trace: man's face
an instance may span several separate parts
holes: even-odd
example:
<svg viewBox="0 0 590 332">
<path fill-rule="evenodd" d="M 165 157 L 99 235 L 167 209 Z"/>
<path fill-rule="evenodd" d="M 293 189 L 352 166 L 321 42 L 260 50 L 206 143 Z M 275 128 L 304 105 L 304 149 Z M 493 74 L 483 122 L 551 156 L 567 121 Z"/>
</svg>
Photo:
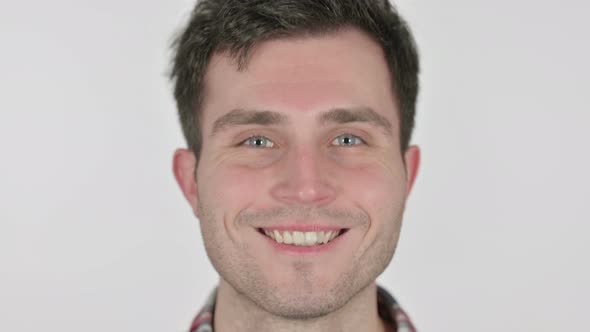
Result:
<svg viewBox="0 0 590 332">
<path fill-rule="evenodd" d="M 179 150 L 175 157 L 175 174 L 199 221 L 207 253 L 222 279 L 236 291 L 271 313 L 292 318 L 317 317 L 338 309 L 375 280 L 390 262 L 398 240 L 405 202 L 415 176 L 419 158 L 418 147 L 412 147 L 405 153 L 406 167 L 400 152 L 398 111 L 392 90 L 390 75 L 381 48 L 363 33 L 351 29 L 319 37 L 267 41 L 254 48 L 245 71 L 239 71 L 228 54 L 217 54 L 212 58 L 205 80 L 205 101 L 202 107 L 203 146 L 196 171 L 196 179 L 192 178 L 194 161 L 189 150 Z"/>
</svg>

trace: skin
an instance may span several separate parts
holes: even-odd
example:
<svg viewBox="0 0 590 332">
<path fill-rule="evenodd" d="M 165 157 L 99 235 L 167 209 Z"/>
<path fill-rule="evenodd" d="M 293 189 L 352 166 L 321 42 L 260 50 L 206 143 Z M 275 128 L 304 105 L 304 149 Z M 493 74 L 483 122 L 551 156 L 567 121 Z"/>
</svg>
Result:
<svg viewBox="0 0 590 332">
<path fill-rule="evenodd" d="M 205 77 L 205 99 L 202 110 L 203 147 L 198 162 L 191 151 L 179 148 L 174 155 L 173 170 L 178 183 L 200 223 L 207 254 L 220 277 L 214 323 L 216 331 L 386 331 L 377 313 L 375 280 L 391 261 L 399 236 L 405 204 L 417 174 L 421 154 L 417 145 L 400 152 L 398 110 L 383 52 L 377 43 L 358 30 L 346 29 L 323 36 L 272 40 L 257 45 L 251 54 L 246 69 L 239 71 L 229 54 L 219 53 L 213 56 Z M 294 254 L 277 251 L 266 237 L 258 232 L 259 228 L 286 225 L 326 225 L 349 229 L 331 249 L 315 254 Z"/>
</svg>

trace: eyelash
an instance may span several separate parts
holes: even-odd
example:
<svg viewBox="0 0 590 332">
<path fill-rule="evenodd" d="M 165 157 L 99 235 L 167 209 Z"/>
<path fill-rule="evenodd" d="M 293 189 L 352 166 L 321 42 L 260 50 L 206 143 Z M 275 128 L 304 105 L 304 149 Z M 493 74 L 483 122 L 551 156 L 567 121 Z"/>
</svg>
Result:
<svg viewBox="0 0 590 332">
<path fill-rule="evenodd" d="M 272 140 L 262 135 L 252 135 L 247 138 L 239 143 L 239 146 L 250 146 L 254 148 L 273 148 L 275 144 Z M 331 142 L 332 143 L 342 139 L 342 137 L 350 137 L 359 141 L 359 144 L 348 145 L 342 144 L 338 144 L 335 146 L 341 146 L 350 147 L 360 145 L 366 145 L 367 143 L 360 137 L 356 135 L 347 133 L 336 136 Z M 253 139 L 256 140 L 266 140 L 271 143 L 271 146 L 267 147 L 249 144 L 245 144 Z"/>
<path fill-rule="evenodd" d="M 345 145 L 341 145 L 344 146 L 350 147 L 360 145 L 366 145 L 366 142 L 360 137 L 356 135 L 348 133 L 344 134 L 342 134 L 338 136 L 332 140 L 332 143 L 336 141 L 341 139 L 343 137 L 351 137 L 358 140 L 360 143 L 361 144 Z"/>
<path fill-rule="evenodd" d="M 275 144 L 273 141 L 264 136 L 260 135 L 253 135 L 240 142 L 240 146 L 244 145 L 246 146 L 250 146 L 254 148 L 261 148 L 263 147 L 249 144 L 244 144 L 252 140 L 259 140 L 261 139 L 266 140 L 272 144 L 270 147 L 265 147 L 268 148 L 273 148 Z"/>
</svg>

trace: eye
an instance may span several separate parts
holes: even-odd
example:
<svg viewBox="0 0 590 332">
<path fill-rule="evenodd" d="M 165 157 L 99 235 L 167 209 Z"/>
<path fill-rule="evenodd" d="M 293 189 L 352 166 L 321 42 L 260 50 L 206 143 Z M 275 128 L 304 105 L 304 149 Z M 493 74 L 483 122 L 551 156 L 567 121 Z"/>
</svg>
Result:
<svg viewBox="0 0 590 332">
<path fill-rule="evenodd" d="M 255 148 L 270 148 L 274 147 L 275 144 L 269 139 L 263 136 L 252 136 L 247 139 L 240 144 L 243 145 Z"/>
<path fill-rule="evenodd" d="M 362 144 L 366 144 L 365 143 L 360 137 L 350 134 L 344 134 L 335 138 L 332 142 L 332 144 L 342 146 L 353 146 Z"/>
</svg>

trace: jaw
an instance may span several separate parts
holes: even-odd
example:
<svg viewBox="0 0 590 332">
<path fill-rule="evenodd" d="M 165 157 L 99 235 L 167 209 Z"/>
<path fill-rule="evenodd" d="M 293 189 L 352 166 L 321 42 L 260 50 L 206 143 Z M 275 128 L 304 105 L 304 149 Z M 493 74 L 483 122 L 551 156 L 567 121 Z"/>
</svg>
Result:
<svg viewBox="0 0 590 332">
<path fill-rule="evenodd" d="M 298 330 L 304 327 L 311 331 L 343 331 L 360 324 L 356 330 L 364 330 L 371 325 L 371 330 L 378 330 L 374 324 L 380 323 L 371 320 L 378 317 L 376 302 L 376 285 L 374 281 L 361 285 L 357 283 L 343 283 L 333 289 L 316 289 L 309 291 L 292 287 L 268 290 L 257 293 L 253 296 L 235 288 L 229 283 L 222 279 L 219 288 L 218 303 L 223 303 L 216 312 L 217 321 L 227 325 L 227 330 L 259 331 L 264 330 Z M 232 322 L 239 322 L 240 326 L 231 326 Z M 221 326 L 216 324 L 216 328 Z"/>
</svg>

